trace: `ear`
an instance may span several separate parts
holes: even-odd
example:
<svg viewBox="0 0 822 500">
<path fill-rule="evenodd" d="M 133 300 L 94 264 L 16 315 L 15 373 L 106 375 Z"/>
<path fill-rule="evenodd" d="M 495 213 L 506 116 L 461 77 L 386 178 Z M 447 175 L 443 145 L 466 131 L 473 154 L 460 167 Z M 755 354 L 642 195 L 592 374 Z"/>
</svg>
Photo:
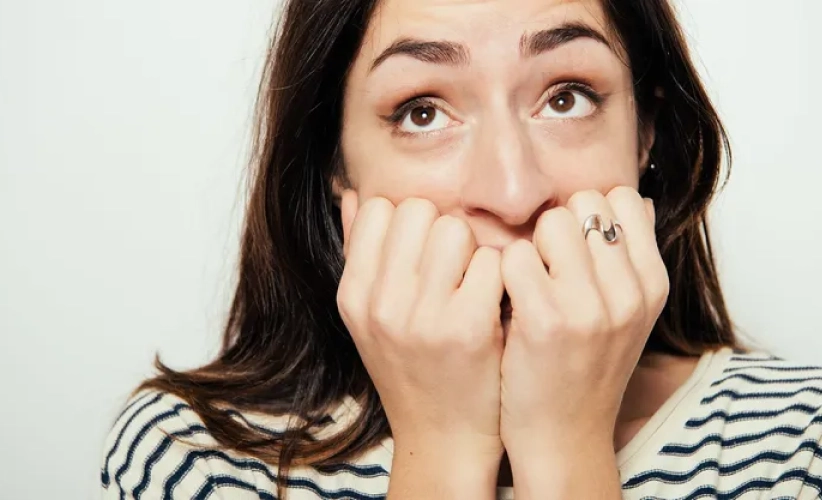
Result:
<svg viewBox="0 0 822 500">
<path fill-rule="evenodd" d="M 332 167 L 330 176 L 332 201 L 337 208 L 341 207 L 343 193 L 347 189 L 353 188 L 349 175 L 344 162 L 341 144 L 338 143 L 332 156 Z"/>
<path fill-rule="evenodd" d="M 643 124 L 639 139 L 639 165 L 641 173 L 644 173 L 645 169 L 648 167 L 650 158 L 650 153 L 655 141 L 655 120 L 650 120 Z"/>
<path fill-rule="evenodd" d="M 643 119 L 640 125 L 639 136 L 639 157 L 640 177 L 644 174 L 649 165 L 650 159 L 650 153 L 654 145 L 656 136 L 656 122 L 660 108 L 665 97 L 663 87 L 657 87 L 654 91 L 654 100 L 651 110 Z"/>
<path fill-rule="evenodd" d="M 346 190 L 355 189 L 346 169 L 342 164 L 337 164 L 336 168 L 334 168 L 331 177 L 331 188 L 332 200 L 335 206 L 340 207 L 343 194 Z"/>
<path fill-rule="evenodd" d="M 332 175 L 331 184 L 332 201 L 335 206 L 341 207 L 342 194 L 345 188 L 344 181 L 339 177 L 341 176 L 336 174 Z"/>
</svg>

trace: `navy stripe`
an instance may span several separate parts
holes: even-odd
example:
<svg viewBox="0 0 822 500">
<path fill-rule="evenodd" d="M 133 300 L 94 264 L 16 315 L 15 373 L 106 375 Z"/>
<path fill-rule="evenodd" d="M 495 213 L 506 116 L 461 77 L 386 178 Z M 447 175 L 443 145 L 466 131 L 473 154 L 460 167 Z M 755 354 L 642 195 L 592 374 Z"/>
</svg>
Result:
<svg viewBox="0 0 822 500">
<path fill-rule="evenodd" d="M 822 382 L 822 376 L 802 378 L 784 379 L 764 379 L 741 373 L 735 373 L 712 383 L 711 388 L 722 384 L 729 380 L 740 379 L 756 384 L 777 384 L 800 383 L 805 383 L 815 381 Z"/>
<path fill-rule="evenodd" d="M 316 468 L 319 473 L 326 475 L 335 475 L 344 472 L 350 473 L 359 477 L 374 477 L 387 476 L 388 472 L 383 467 L 376 465 L 363 466 L 347 463 L 340 463 Z M 226 410 L 226 413 L 241 420 L 247 426 L 260 431 L 274 438 L 282 438 L 286 433 L 254 423 L 241 413 L 235 410 Z M 328 422 L 333 423 L 333 419 L 329 417 Z"/>
<path fill-rule="evenodd" d="M 807 392 L 822 395 L 822 389 L 815 387 L 804 387 L 795 391 L 787 392 L 763 392 L 741 393 L 728 389 L 720 391 L 710 396 L 705 397 L 701 401 L 702 405 L 713 403 L 717 398 L 726 397 L 731 400 L 760 399 L 783 399 L 792 398 L 802 393 Z"/>
<path fill-rule="evenodd" d="M 802 436 L 807 432 L 807 428 L 800 428 L 788 426 L 780 426 L 760 433 L 744 435 L 731 438 L 724 438 L 717 434 L 712 434 L 705 437 L 699 442 L 693 445 L 677 444 L 670 444 L 663 447 L 660 453 L 666 455 L 675 455 L 682 456 L 693 455 L 703 447 L 710 444 L 718 444 L 723 448 L 732 448 L 741 445 L 759 441 L 771 436 L 780 435 L 794 437 Z M 808 427 L 813 424 L 822 422 L 822 415 L 817 415 L 811 422 Z"/>
<path fill-rule="evenodd" d="M 623 484 L 623 488 L 633 488 L 651 481 L 656 481 L 671 484 L 684 483 L 691 479 L 701 472 L 707 470 L 718 470 L 719 466 L 718 462 L 714 459 L 701 462 L 693 469 L 689 471 L 681 473 L 676 473 L 671 471 L 659 470 L 653 470 L 636 475 Z"/>
<path fill-rule="evenodd" d="M 368 494 L 348 488 L 344 488 L 339 490 L 325 490 L 321 488 L 317 484 L 310 480 L 302 478 L 289 478 L 286 482 L 288 488 L 303 489 L 311 491 L 315 493 L 324 500 L 328 499 L 331 500 L 341 499 L 348 500 L 385 500 L 387 495 L 377 494 Z"/>
<path fill-rule="evenodd" d="M 760 461 L 765 461 L 779 463 L 784 463 L 801 451 L 812 450 L 815 457 L 822 457 L 822 451 L 816 441 L 812 440 L 802 441 L 795 451 L 782 453 L 769 450 L 758 454 L 753 457 L 728 465 L 720 465 L 716 459 L 705 460 L 689 471 L 680 473 L 661 470 L 654 470 L 639 474 L 626 482 L 626 487 L 634 487 L 649 481 L 660 481 L 666 483 L 675 483 L 680 484 L 686 482 L 705 470 L 717 470 L 720 476 L 731 475 L 747 468 Z"/>
<path fill-rule="evenodd" d="M 132 494 L 135 500 L 138 500 L 151 482 L 151 472 L 153 467 L 162 457 L 177 438 L 185 438 L 200 433 L 208 433 L 207 427 L 198 424 L 192 426 L 185 430 L 175 432 L 164 438 L 147 459 L 143 468 L 143 474 L 140 481 L 137 486 L 133 489 Z"/>
<path fill-rule="evenodd" d="M 335 475 L 344 472 L 350 473 L 360 477 L 377 477 L 389 475 L 383 467 L 377 465 L 365 466 L 359 466 L 347 463 L 343 463 L 320 467 L 316 467 L 317 471 L 326 475 Z M 238 411 L 234 410 L 226 410 L 226 413 L 233 417 L 237 418 L 249 427 L 260 431 L 274 438 L 282 438 L 285 434 L 284 432 L 260 425 L 250 420 L 244 415 Z M 333 423 L 333 419 L 328 420 Z"/>
<path fill-rule="evenodd" d="M 260 500 L 278 500 L 274 495 L 266 491 L 257 489 L 254 485 L 230 476 L 220 475 L 218 476 L 207 476 L 206 482 L 192 498 L 192 500 L 204 500 L 208 498 L 212 492 L 221 487 L 228 487 L 241 489 L 247 491 L 252 491 L 258 494 Z"/>
<path fill-rule="evenodd" d="M 784 359 L 774 355 L 768 354 L 763 354 L 759 355 L 751 353 L 753 354 L 746 354 L 735 356 L 731 356 L 728 361 L 735 362 L 745 362 L 745 363 L 753 361 L 784 361 Z"/>
<path fill-rule="evenodd" d="M 733 500 L 748 492 L 755 491 L 765 491 L 773 489 L 777 484 L 798 479 L 818 490 L 822 491 L 822 479 L 818 477 L 810 475 L 805 470 L 799 469 L 792 469 L 787 471 L 775 480 L 759 478 L 748 481 L 733 490 L 726 492 L 720 492 L 712 485 L 700 487 L 684 498 L 691 500 L 704 497 L 715 498 L 718 500 Z M 797 497 L 779 497 L 793 500 Z"/>
<path fill-rule="evenodd" d="M 157 415 L 144 425 L 131 443 L 127 453 L 125 462 L 119 467 L 115 474 L 115 482 L 119 485 L 122 477 L 129 468 L 133 459 L 135 451 L 146 435 L 162 421 L 174 417 L 180 417 L 179 411 L 182 409 L 191 408 L 186 403 L 178 403 L 170 410 Z M 121 500 L 125 500 L 125 491 L 121 488 L 120 496 Z"/>
<path fill-rule="evenodd" d="M 318 472 L 324 475 L 334 475 L 342 473 L 349 473 L 361 477 L 375 477 L 388 476 L 389 474 L 383 467 L 378 465 L 360 466 L 348 463 L 341 463 L 332 465 L 317 467 L 316 468 Z"/>
<path fill-rule="evenodd" d="M 130 402 L 120 413 L 118 420 L 125 414 L 135 406 L 146 399 L 153 394 L 158 394 L 154 392 L 148 392 Z"/>
<path fill-rule="evenodd" d="M 817 371 L 822 369 L 820 366 L 783 366 L 761 365 L 744 365 L 740 366 L 727 368 L 722 371 L 726 373 L 742 370 L 765 370 L 785 372 L 804 371 Z"/>
<path fill-rule="evenodd" d="M 685 426 L 692 429 L 701 427 L 712 420 L 717 419 L 721 419 L 727 422 L 733 422 L 743 420 L 770 418 L 784 414 L 792 411 L 796 411 L 810 415 L 816 414 L 821 408 L 802 404 L 795 404 L 783 409 L 771 411 L 752 411 L 729 414 L 722 410 L 718 410 L 703 418 L 695 418 L 687 421 Z"/>
<path fill-rule="evenodd" d="M 110 482 L 109 470 L 109 466 L 111 458 L 115 454 L 119 447 L 125 432 L 136 417 L 148 407 L 159 401 L 163 397 L 163 393 L 158 393 L 149 401 L 134 412 L 125 423 L 120 430 L 114 444 L 107 454 L 101 474 L 101 481 L 104 487 L 108 487 Z M 118 420 L 123 418 L 127 410 L 136 404 L 138 402 L 136 401 L 124 410 Z M 142 400 L 143 396 L 139 399 Z"/>
<path fill-rule="evenodd" d="M 195 461 L 202 459 L 219 459 L 225 461 L 235 468 L 241 470 L 248 470 L 261 473 L 269 479 L 272 483 L 276 483 L 277 477 L 268 467 L 256 460 L 234 458 L 219 450 L 209 449 L 205 450 L 194 450 L 187 453 L 185 459 L 173 474 L 169 476 L 164 485 L 163 492 L 165 498 L 173 498 L 172 493 L 176 487 L 191 470 L 194 466 Z M 340 490 L 325 490 L 311 480 L 300 478 L 286 478 L 286 484 L 287 488 L 301 488 L 310 490 L 318 495 L 323 499 L 337 499 L 366 500 L 385 499 L 384 495 L 372 495 L 345 488 Z"/>
</svg>

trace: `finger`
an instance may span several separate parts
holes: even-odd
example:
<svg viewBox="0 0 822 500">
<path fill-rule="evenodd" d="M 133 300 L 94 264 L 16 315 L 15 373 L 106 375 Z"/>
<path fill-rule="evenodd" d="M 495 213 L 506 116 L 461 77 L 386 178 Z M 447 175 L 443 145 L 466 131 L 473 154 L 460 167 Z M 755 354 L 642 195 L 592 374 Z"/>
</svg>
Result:
<svg viewBox="0 0 822 500">
<path fill-rule="evenodd" d="M 445 301 L 450 299 L 463 282 L 463 278 L 477 248 L 473 232 L 468 224 L 463 220 L 450 216 L 442 216 L 437 219 L 432 226 L 426 242 L 420 269 L 420 294 L 424 298 L 422 307 L 441 305 Z"/>
<path fill-rule="evenodd" d="M 567 207 L 557 207 L 547 211 L 540 216 L 536 225 L 533 238 L 534 245 L 548 269 L 548 273 L 555 281 L 566 283 L 565 287 L 573 284 L 588 287 L 596 286 L 590 254 L 581 233 L 581 226 L 576 217 Z"/>
<path fill-rule="evenodd" d="M 621 324 L 627 316 L 631 316 L 636 313 L 637 303 L 641 304 L 642 294 L 632 262 L 629 258 L 626 245 L 631 238 L 634 220 L 624 221 L 618 218 L 607 198 L 597 191 L 590 190 L 577 193 L 570 198 L 567 206 L 576 217 L 579 237 L 584 238 L 592 261 L 599 292 L 613 321 Z M 590 231 L 586 237 L 581 230 L 586 219 L 593 214 L 599 214 L 606 228 L 610 227 L 614 221 L 618 221 L 622 229 L 616 228 L 617 240 L 609 243 L 599 231 Z"/>
<path fill-rule="evenodd" d="M 501 253 L 496 249 L 489 247 L 479 247 L 472 254 L 460 286 L 456 293 L 456 299 L 480 310 L 492 311 L 494 316 L 498 319 L 500 312 L 499 308 L 504 290 L 501 268 Z"/>
<path fill-rule="evenodd" d="M 375 298 L 398 307 L 404 307 L 401 311 L 397 309 L 396 314 L 408 314 L 416 301 L 420 279 L 420 266 L 425 245 L 432 226 L 439 216 L 436 206 L 429 200 L 418 198 L 407 198 L 397 206 L 385 239 L 375 290 Z"/>
<path fill-rule="evenodd" d="M 384 239 L 388 230 L 394 210 L 393 204 L 385 198 L 370 198 L 358 210 L 353 222 L 347 222 L 351 226 L 348 242 L 348 252 L 338 292 L 338 304 L 341 312 L 348 323 L 349 329 L 353 328 L 352 335 L 363 328 L 374 283 L 377 277 Z M 346 210 L 346 217 L 350 217 L 353 208 L 349 206 Z"/>
<path fill-rule="evenodd" d="M 556 317 L 555 310 L 553 306 L 553 281 L 546 271 L 543 259 L 534 245 L 529 241 L 520 239 L 509 245 L 503 250 L 501 262 L 502 277 L 505 289 L 510 297 L 513 310 L 512 320 L 524 325 L 528 324 L 530 328 L 542 329 L 540 325 Z"/>
<path fill-rule="evenodd" d="M 668 281 L 667 272 L 658 247 L 655 229 L 655 212 L 652 201 L 643 198 L 635 190 L 628 188 L 618 188 L 608 193 L 608 200 L 618 219 L 623 222 L 624 234 L 623 243 L 648 306 L 656 309 L 661 301 L 667 296 Z"/>
<path fill-rule="evenodd" d="M 343 255 L 347 258 L 348 247 L 348 243 L 351 237 L 351 229 L 358 210 L 359 198 L 358 193 L 352 189 L 345 189 L 342 194 L 340 205 L 343 234 Z"/>
</svg>

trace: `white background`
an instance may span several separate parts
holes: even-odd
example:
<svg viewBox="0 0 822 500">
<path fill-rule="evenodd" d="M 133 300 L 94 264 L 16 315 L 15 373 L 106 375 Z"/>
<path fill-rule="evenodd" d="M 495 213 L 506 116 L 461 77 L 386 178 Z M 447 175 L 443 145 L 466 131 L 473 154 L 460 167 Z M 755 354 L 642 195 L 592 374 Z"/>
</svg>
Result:
<svg viewBox="0 0 822 500">
<path fill-rule="evenodd" d="M 195 366 L 215 352 L 229 298 L 244 200 L 243 173 L 251 125 L 250 113 L 276 0 L 144 0 L 136 3 L 101 0 L 0 0 L 0 388 L 0 496 L 5 499 L 96 498 L 102 441 L 120 403 L 132 387 L 150 372 L 151 357 L 158 351 L 177 368 Z M 735 165 L 730 183 L 715 209 L 715 238 L 728 303 L 740 328 L 777 353 L 799 360 L 822 363 L 819 284 L 822 280 L 822 212 L 820 208 L 822 109 L 818 87 L 822 78 L 822 2 L 816 0 L 751 1 L 747 0 L 681 0 L 682 18 L 711 92 L 730 132 L 735 150 Z"/>
</svg>

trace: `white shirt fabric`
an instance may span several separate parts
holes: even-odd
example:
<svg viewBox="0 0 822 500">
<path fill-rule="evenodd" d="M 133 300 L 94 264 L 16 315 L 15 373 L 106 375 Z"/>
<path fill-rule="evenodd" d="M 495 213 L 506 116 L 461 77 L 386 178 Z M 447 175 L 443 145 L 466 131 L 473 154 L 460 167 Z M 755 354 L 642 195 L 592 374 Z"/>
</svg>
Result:
<svg viewBox="0 0 822 500">
<path fill-rule="evenodd" d="M 742 354 L 726 348 L 704 354 L 690 377 L 616 456 L 624 499 L 822 499 L 822 367 L 800 365 L 762 352 Z M 144 391 L 131 398 L 106 439 L 101 475 L 103 500 L 124 499 L 276 499 L 276 467 L 231 451 L 219 449 L 202 422 L 184 401 L 172 394 Z M 389 437 L 355 461 L 322 471 L 306 467 L 293 468 L 289 474 L 286 500 L 346 499 L 359 500 L 384 499 L 387 493 L 394 445 Z M 276 433 L 284 428 L 286 418 L 237 413 L 236 418 Z M 346 424 L 357 411 L 356 403 L 348 398 L 332 416 L 333 422 L 324 432 L 334 432 L 334 426 Z M 513 499 L 513 488 L 498 488 L 499 500 Z"/>
</svg>

